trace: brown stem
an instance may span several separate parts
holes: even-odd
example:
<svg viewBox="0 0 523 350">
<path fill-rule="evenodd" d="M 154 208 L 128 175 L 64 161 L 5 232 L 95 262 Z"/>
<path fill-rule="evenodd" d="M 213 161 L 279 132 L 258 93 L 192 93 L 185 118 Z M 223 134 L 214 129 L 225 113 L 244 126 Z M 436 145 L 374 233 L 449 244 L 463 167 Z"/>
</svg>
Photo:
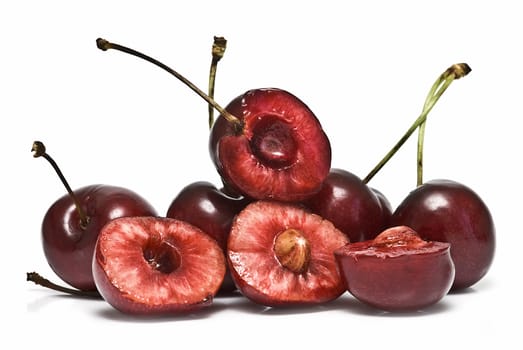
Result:
<svg viewBox="0 0 523 350">
<path fill-rule="evenodd" d="M 33 282 L 37 285 L 53 290 L 72 295 L 93 298 L 101 298 L 101 295 L 96 291 L 85 291 L 64 287 L 56 284 L 43 277 L 36 272 L 28 272 L 25 280 Z"/>
<path fill-rule="evenodd" d="M 80 218 L 80 225 L 82 229 L 86 228 L 89 222 L 89 218 L 84 211 L 81 206 L 78 200 L 57 164 L 51 156 L 47 154 L 45 146 L 42 142 L 38 141 L 34 141 L 32 147 L 33 157 L 37 158 L 42 157 L 46 159 L 51 165 L 56 172 L 61 181 L 74 203 Z"/>
<path fill-rule="evenodd" d="M 103 51 L 111 49 L 117 50 L 137 57 L 149 62 L 163 69 L 174 76 L 196 93 L 208 103 L 214 107 L 225 119 L 234 124 L 234 129 L 242 129 L 242 122 L 235 116 L 228 112 L 213 99 L 179 73 L 173 69 L 159 61 L 149 56 L 130 48 L 114 43 L 112 43 L 99 37 L 96 41 L 98 48 Z"/>
<path fill-rule="evenodd" d="M 224 54 L 226 47 L 227 42 L 225 38 L 214 36 L 214 42 L 212 48 L 212 59 L 210 68 L 209 79 L 209 83 L 208 94 L 210 98 L 214 99 L 214 95 L 216 74 L 218 62 L 220 61 Z M 208 107 L 209 117 L 209 128 L 212 128 L 214 121 L 214 108 L 210 103 Z"/>
</svg>

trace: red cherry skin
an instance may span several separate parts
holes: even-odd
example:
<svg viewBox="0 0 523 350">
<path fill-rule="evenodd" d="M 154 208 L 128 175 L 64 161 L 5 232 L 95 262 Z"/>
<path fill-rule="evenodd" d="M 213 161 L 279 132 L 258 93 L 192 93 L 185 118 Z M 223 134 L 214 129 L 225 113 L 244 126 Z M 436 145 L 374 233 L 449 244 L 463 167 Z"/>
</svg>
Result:
<svg viewBox="0 0 523 350">
<path fill-rule="evenodd" d="M 377 236 L 387 225 L 391 214 L 390 205 L 384 195 L 370 188 L 357 176 L 345 170 L 333 168 L 329 173 L 322 186 L 320 191 L 304 202 L 305 206 L 309 208 L 315 213 L 332 222 L 336 227 L 347 235 L 352 243 L 371 239 Z"/>
<path fill-rule="evenodd" d="M 391 225 L 406 225 L 418 232 L 422 239 L 436 241 L 447 242 L 451 244 L 451 254 L 456 270 L 456 275 L 452 290 L 458 290 L 472 286 L 486 275 L 492 263 L 495 252 L 495 228 L 492 216 L 488 208 L 481 198 L 470 188 L 457 182 L 449 180 L 433 180 L 425 183 L 414 190 L 402 201 L 393 214 L 391 221 Z"/>
<path fill-rule="evenodd" d="M 89 219 L 87 226 L 83 229 L 80 224 L 80 219 L 74 203 L 69 195 L 65 195 L 52 204 L 45 215 L 42 224 L 42 243 L 45 256 L 51 268 L 63 281 L 80 290 L 96 290 L 95 284 L 92 273 L 92 261 L 97 238 L 102 227 L 111 220 L 122 216 L 156 215 L 154 208 L 144 199 L 133 191 L 120 187 L 104 185 L 90 185 L 78 189 L 74 192 L 79 202 Z"/>
<path fill-rule="evenodd" d="M 344 282 L 348 291 L 359 300 L 375 308 L 390 311 L 408 311 L 422 309 L 434 304 L 440 300 L 448 293 L 454 279 L 455 271 L 454 265 L 450 256 L 450 244 L 441 242 L 427 242 L 420 239 L 416 232 L 405 226 L 388 228 L 372 240 L 347 244 L 334 252 L 338 266 L 342 274 Z"/>
</svg>

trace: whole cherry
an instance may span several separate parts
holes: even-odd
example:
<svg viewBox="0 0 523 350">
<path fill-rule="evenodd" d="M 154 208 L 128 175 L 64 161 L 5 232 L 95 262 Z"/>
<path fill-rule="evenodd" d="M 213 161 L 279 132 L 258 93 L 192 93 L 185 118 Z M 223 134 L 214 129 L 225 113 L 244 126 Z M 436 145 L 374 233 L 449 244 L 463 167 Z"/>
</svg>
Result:
<svg viewBox="0 0 523 350">
<path fill-rule="evenodd" d="M 329 173 L 322 186 L 320 191 L 304 202 L 305 206 L 309 208 L 315 213 L 332 222 L 336 227 L 347 235 L 352 243 L 371 239 L 378 235 L 388 224 L 391 214 L 390 204 L 383 194 L 367 186 L 359 177 L 348 171 L 334 168 Z"/>
<path fill-rule="evenodd" d="M 45 214 L 42 224 L 42 243 L 45 256 L 51 268 L 63 281 L 76 288 L 83 291 L 91 291 L 96 290 L 92 272 L 92 262 L 96 241 L 102 227 L 108 222 L 118 217 L 144 215 L 156 215 L 154 208 L 143 198 L 133 191 L 120 187 L 99 184 L 82 187 L 73 192 L 55 161 L 46 152 L 43 142 L 35 141 L 32 148 L 35 157 L 43 157 L 50 162 L 65 186 L 68 193 L 57 200 L 51 205 Z"/>
<path fill-rule="evenodd" d="M 330 171 L 331 155 L 330 142 L 319 121 L 305 103 L 287 91 L 275 88 L 253 89 L 237 97 L 224 109 L 213 99 L 173 69 L 153 58 L 127 47 L 98 38 L 97 45 L 100 50 L 115 49 L 141 58 L 158 66 L 173 75 L 184 83 L 218 111 L 220 115 L 214 123 L 210 134 L 209 145 L 211 157 L 226 186 L 239 193 L 254 199 L 269 199 L 285 201 L 297 201 L 304 200 L 320 190 L 323 181 Z"/>
</svg>

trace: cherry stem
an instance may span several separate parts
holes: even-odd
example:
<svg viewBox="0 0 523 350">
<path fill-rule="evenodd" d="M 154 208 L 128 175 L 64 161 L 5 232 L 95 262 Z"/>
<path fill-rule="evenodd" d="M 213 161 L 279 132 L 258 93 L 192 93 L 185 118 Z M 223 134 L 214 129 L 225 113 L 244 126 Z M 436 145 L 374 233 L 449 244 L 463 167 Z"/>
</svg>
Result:
<svg viewBox="0 0 523 350">
<path fill-rule="evenodd" d="M 208 94 L 210 98 L 214 99 L 215 83 L 217 67 L 218 63 L 224 55 L 225 50 L 227 42 L 225 38 L 221 37 L 214 36 L 214 42 L 212 48 L 212 58 L 209 75 L 209 81 Z M 209 117 L 209 128 L 212 128 L 214 121 L 214 108 L 210 103 L 208 107 Z"/>
<path fill-rule="evenodd" d="M 368 174 L 362 181 L 367 184 L 395 154 L 409 138 L 416 129 L 424 124 L 429 113 L 446 89 L 449 87 L 453 80 L 458 79 L 468 74 L 472 69 L 465 63 L 460 63 L 458 64 L 454 64 L 441 74 L 432 86 L 425 101 L 422 112 L 401 138 L 383 158 Z"/>
<path fill-rule="evenodd" d="M 25 280 L 33 282 L 37 285 L 53 290 L 64 293 L 78 296 L 94 298 L 101 298 L 101 295 L 96 291 L 85 291 L 64 287 L 56 284 L 50 281 L 42 276 L 36 272 L 28 272 Z"/>
<path fill-rule="evenodd" d="M 173 69 L 159 61 L 149 56 L 130 48 L 114 43 L 112 43 L 99 37 L 96 41 L 98 48 L 103 51 L 111 49 L 117 50 L 137 57 L 149 62 L 163 69 L 174 76 L 196 93 L 208 103 L 214 107 L 226 120 L 241 128 L 241 121 L 233 115 L 220 106 L 216 101 L 179 73 Z"/>
<path fill-rule="evenodd" d="M 460 64 L 455 64 L 450 67 L 441 75 L 439 80 L 434 84 L 425 101 L 424 109 L 431 109 L 452 82 L 465 76 L 471 72 L 471 68 L 465 63 L 458 63 Z M 418 133 L 417 156 L 417 186 L 423 185 L 423 153 L 424 139 L 426 124 L 426 117 L 419 127 Z"/>
<path fill-rule="evenodd" d="M 77 198 L 57 164 L 54 160 L 50 155 L 46 153 L 46 147 L 42 142 L 38 141 L 34 141 L 31 149 L 34 158 L 42 157 L 46 159 L 51 165 L 56 172 L 62 183 L 66 189 L 69 195 L 73 201 L 78 213 L 80 220 L 80 225 L 82 229 L 86 228 L 89 222 L 89 218 L 84 211 L 81 206 Z"/>
</svg>

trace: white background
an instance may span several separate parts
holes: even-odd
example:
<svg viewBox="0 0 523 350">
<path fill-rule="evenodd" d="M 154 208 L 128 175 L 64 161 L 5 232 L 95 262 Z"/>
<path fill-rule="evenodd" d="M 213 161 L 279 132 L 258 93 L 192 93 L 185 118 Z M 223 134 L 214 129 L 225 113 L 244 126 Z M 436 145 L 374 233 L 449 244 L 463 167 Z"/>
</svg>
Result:
<svg viewBox="0 0 523 350">
<path fill-rule="evenodd" d="M 521 148 L 522 21 L 518 1 L 372 1 L 358 2 L 265 0 L 256 2 L 202 1 L 95 1 L 46 1 L 3 1 L 0 7 L 0 105 L 2 252 L 1 257 L 3 332 L 0 342 L 27 348 L 135 348 L 284 348 L 351 348 L 386 346 L 391 349 L 496 346 L 501 342 L 520 348 L 521 284 L 521 175 L 519 168 Z M 65 191 L 46 161 L 32 158 L 30 147 L 37 138 L 45 143 L 74 188 L 99 182 L 127 187 L 145 196 L 163 216 L 176 193 L 189 182 L 203 180 L 220 183 L 207 151 L 207 105 L 170 75 L 147 63 L 115 51 L 101 52 L 94 43 L 99 36 L 140 50 L 170 64 L 206 91 L 213 35 L 225 36 L 229 46 L 218 68 L 216 100 L 223 105 L 249 88 L 278 87 L 292 92 L 308 104 L 321 121 L 332 143 L 333 165 L 364 177 L 419 115 L 426 93 L 438 75 L 453 63 L 466 62 L 473 68 L 469 76 L 452 84 L 428 118 L 425 147 L 425 179 L 449 178 L 471 186 L 490 207 L 497 227 L 497 253 L 491 269 L 485 278 L 465 292 L 449 295 L 437 305 L 422 312 L 401 315 L 385 314 L 362 306 L 347 295 L 329 305 L 295 310 L 269 310 L 241 298 L 218 299 L 210 310 L 190 316 L 156 319 L 136 319 L 120 314 L 103 301 L 81 300 L 46 291 L 25 281 L 25 272 L 36 270 L 58 282 L 47 265 L 41 249 L 40 224 L 46 209 Z M 414 136 L 370 184 L 384 192 L 395 207 L 416 184 Z"/>
</svg>

